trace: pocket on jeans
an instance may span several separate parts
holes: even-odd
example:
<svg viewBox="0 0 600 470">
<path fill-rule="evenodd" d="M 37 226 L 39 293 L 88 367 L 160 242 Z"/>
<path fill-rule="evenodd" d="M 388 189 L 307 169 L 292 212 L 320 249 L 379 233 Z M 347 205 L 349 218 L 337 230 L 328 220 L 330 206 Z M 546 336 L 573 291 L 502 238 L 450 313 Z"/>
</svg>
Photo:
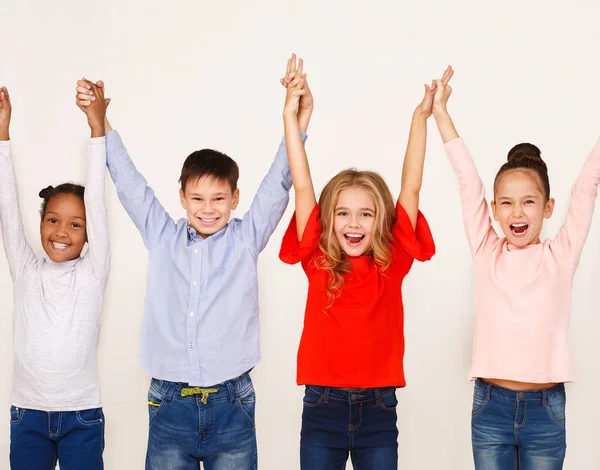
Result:
<svg viewBox="0 0 600 470">
<path fill-rule="evenodd" d="M 564 425 L 566 420 L 566 396 L 564 391 L 554 391 L 549 393 L 546 406 L 547 411 L 551 419 L 558 424 Z"/>
<path fill-rule="evenodd" d="M 479 387 L 476 382 L 473 395 L 472 416 L 476 416 L 482 413 L 486 407 L 489 401 L 486 390 Z"/>
<path fill-rule="evenodd" d="M 310 386 L 305 386 L 305 395 L 303 399 L 303 405 L 306 407 L 314 408 L 320 405 L 323 401 L 323 395 L 317 389 Z"/>
<path fill-rule="evenodd" d="M 255 414 L 256 398 L 254 388 L 250 381 L 250 385 L 237 397 L 236 403 L 240 411 L 245 418 L 253 429 L 255 429 Z"/>
<path fill-rule="evenodd" d="M 383 390 L 380 395 L 380 399 L 378 400 L 378 404 L 383 410 L 388 411 L 395 411 L 398 403 L 395 389 L 391 389 L 389 390 Z"/>
<path fill-rule="evenodd" d="M 164 407 L 165 395 L 159 390 L 151 383 L 149 388 L 147 401 L 148 405 L 149 419 L 149 426 L 151 426 L 158 416 Z"/>
<path fill-rule="evenodd" d="M 15 425 L 20 423 L 24 415 L 25 411 L 24 409 L 12 406 L 11 405 L 10 412 L 10 423 L 11 425 Z"/>
<path fill-rule="evenodd" d="M 80 424 L 88 426 L 100 424 L 104 423 L 104 416 L 101 408 L 95 408 L 97 409 L 92 409 L 76 411 L 76 418 Z"/>
</svg>

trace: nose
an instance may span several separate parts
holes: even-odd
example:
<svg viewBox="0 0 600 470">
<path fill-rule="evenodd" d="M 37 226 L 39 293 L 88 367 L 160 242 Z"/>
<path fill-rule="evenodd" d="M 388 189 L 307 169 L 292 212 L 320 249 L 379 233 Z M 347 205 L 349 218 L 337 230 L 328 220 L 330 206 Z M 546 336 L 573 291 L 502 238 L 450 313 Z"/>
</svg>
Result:
<svg viewBox="0 0 600 470">
<path fill-rule="evenodd" d="M 359 217 L 358 215 L 354 214 L 351 216 L 350 225 L 350 226 L 354 227 L 358 227 L 360 226 Z"/>
<path fill-rule="evenodd" d="M 523 214 L 523 208 L 521 204 L 514 204 L 513 209 L 513 216 L 516 217 L 521 217 Z"/>
<path fill-rule="evenodd" d="M 211 213 L 213 210 L 212 205 L 212 201 L 208 199 L 205 199 L 203 202 L 202 207 L 202 211 L 205 213 Z"/>
</svg>

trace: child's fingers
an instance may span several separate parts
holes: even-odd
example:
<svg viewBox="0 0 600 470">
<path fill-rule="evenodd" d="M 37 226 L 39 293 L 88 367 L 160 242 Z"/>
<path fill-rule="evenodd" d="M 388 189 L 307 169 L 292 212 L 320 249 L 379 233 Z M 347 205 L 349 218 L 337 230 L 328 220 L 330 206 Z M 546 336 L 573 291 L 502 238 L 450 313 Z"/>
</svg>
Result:
<svg viewBox="0 0 600 470">
<path fill-rule="evenodd" d="M 89 96 L 91 95 L 78 93 L 76 96 L 77 103 L 83 106 L 87 106 L 91 104 L 92 100 L 95 100 L 95 97 L 91 97 Z M 86 104 L 83 103 L 88 103 Z"/>
<path fill-rule="evenodd" d="M 287 61 L 286 70 L 286 76 L 290 73 L 291 67 L 291 59 L 290 57 Z"/>
<path fill-rule="evenodd" d="M 291 63 L 290 74 L 296 75 L 296 53 L 292 54 Z"/>
<path fill-rule="evenodd" d="M 304 89 L 300 90 L 296 90 L 292 92 L 292 95 L 295 96 L 300 96 L 305 94 L 306 90 L 302 90 Z"/>
<path fill-rule="evenodd" d="M 78 82 L 77 80 L 77 87 L 76 89 L 78 93 L 86 93 L 90 95 L 94 94 L 91 90 L 91 88 L 88 84 L 88 82 L 83 80 L 79 80 Z"/>
<path fill-rule="evenodd" d="M 82 79 L 77 81 L 77 85 L 83 87 L 87 89 L 91 89 L 91 88 L 88 83 L 88 81 L 84 76 Z"/>
<path fill-rule="evenodd" d="M 298 68 L 296 72 L 296 76 L 302 76 L 303 74 L 303 59 L 301 58 L 299 59 Z"/>
</svg>

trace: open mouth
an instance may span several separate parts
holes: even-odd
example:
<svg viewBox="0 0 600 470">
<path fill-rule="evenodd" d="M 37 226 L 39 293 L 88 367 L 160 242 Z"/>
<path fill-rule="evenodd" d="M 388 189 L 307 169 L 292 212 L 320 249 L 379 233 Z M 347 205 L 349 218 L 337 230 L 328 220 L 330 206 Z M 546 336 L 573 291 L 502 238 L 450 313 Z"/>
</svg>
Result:
<svg viewBox="0 0 600 470">
<path fill-rule="evenodd" d="M 62 243 L 60 243 L 52 241 L 51 244 L 51 245 L 55 250 L 59 251 L 63 251 L 69 248 L 70 245 Z"/>
<path fill-rule="evenodd" d="M 348 245 L 352 247 L 356 247 L 360 245 L 366 236 L 361 234 L 348 233 L 343 235 Z"/>
<path fill-rule="evenodd" d="M 518 223 L 514 224 L 511 224 L 510 227 L 511 231 L 515 237 L 523 237 L 526 233 L 528 229 L 529 225 L 524 223 Z"/>
<path fill-rule="evenodd" d="M 214 217 L 210 218 L 204 217 L 198 217 L 198 218 L 203 225 L 206 226 L 212 226 L 216 224 L 220 218 L 221 217 Z"/>
</svg>

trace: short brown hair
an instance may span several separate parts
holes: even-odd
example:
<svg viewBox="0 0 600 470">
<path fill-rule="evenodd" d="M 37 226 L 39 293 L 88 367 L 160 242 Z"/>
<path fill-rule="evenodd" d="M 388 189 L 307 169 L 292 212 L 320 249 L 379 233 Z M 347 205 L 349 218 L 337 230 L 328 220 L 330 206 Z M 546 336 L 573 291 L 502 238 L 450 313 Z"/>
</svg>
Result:
<svg viewBox="0 0 600 470">
<path fill-rule="evenodd" d="M 232 192 L 236 190 L 239 177 L 239 167 L 235 161 L 225 154 L 215 150 L 209 149 L 203 149 L 194 152 L 187 157 L 183 165 L 179 181 L 181 185 L 181 189 L 185 192 L 186 185 L 189 180 L 197 180 L 205 176 L 211 177 L 217 180 L 227 181 L 231 185 Z"/>
</svg>

